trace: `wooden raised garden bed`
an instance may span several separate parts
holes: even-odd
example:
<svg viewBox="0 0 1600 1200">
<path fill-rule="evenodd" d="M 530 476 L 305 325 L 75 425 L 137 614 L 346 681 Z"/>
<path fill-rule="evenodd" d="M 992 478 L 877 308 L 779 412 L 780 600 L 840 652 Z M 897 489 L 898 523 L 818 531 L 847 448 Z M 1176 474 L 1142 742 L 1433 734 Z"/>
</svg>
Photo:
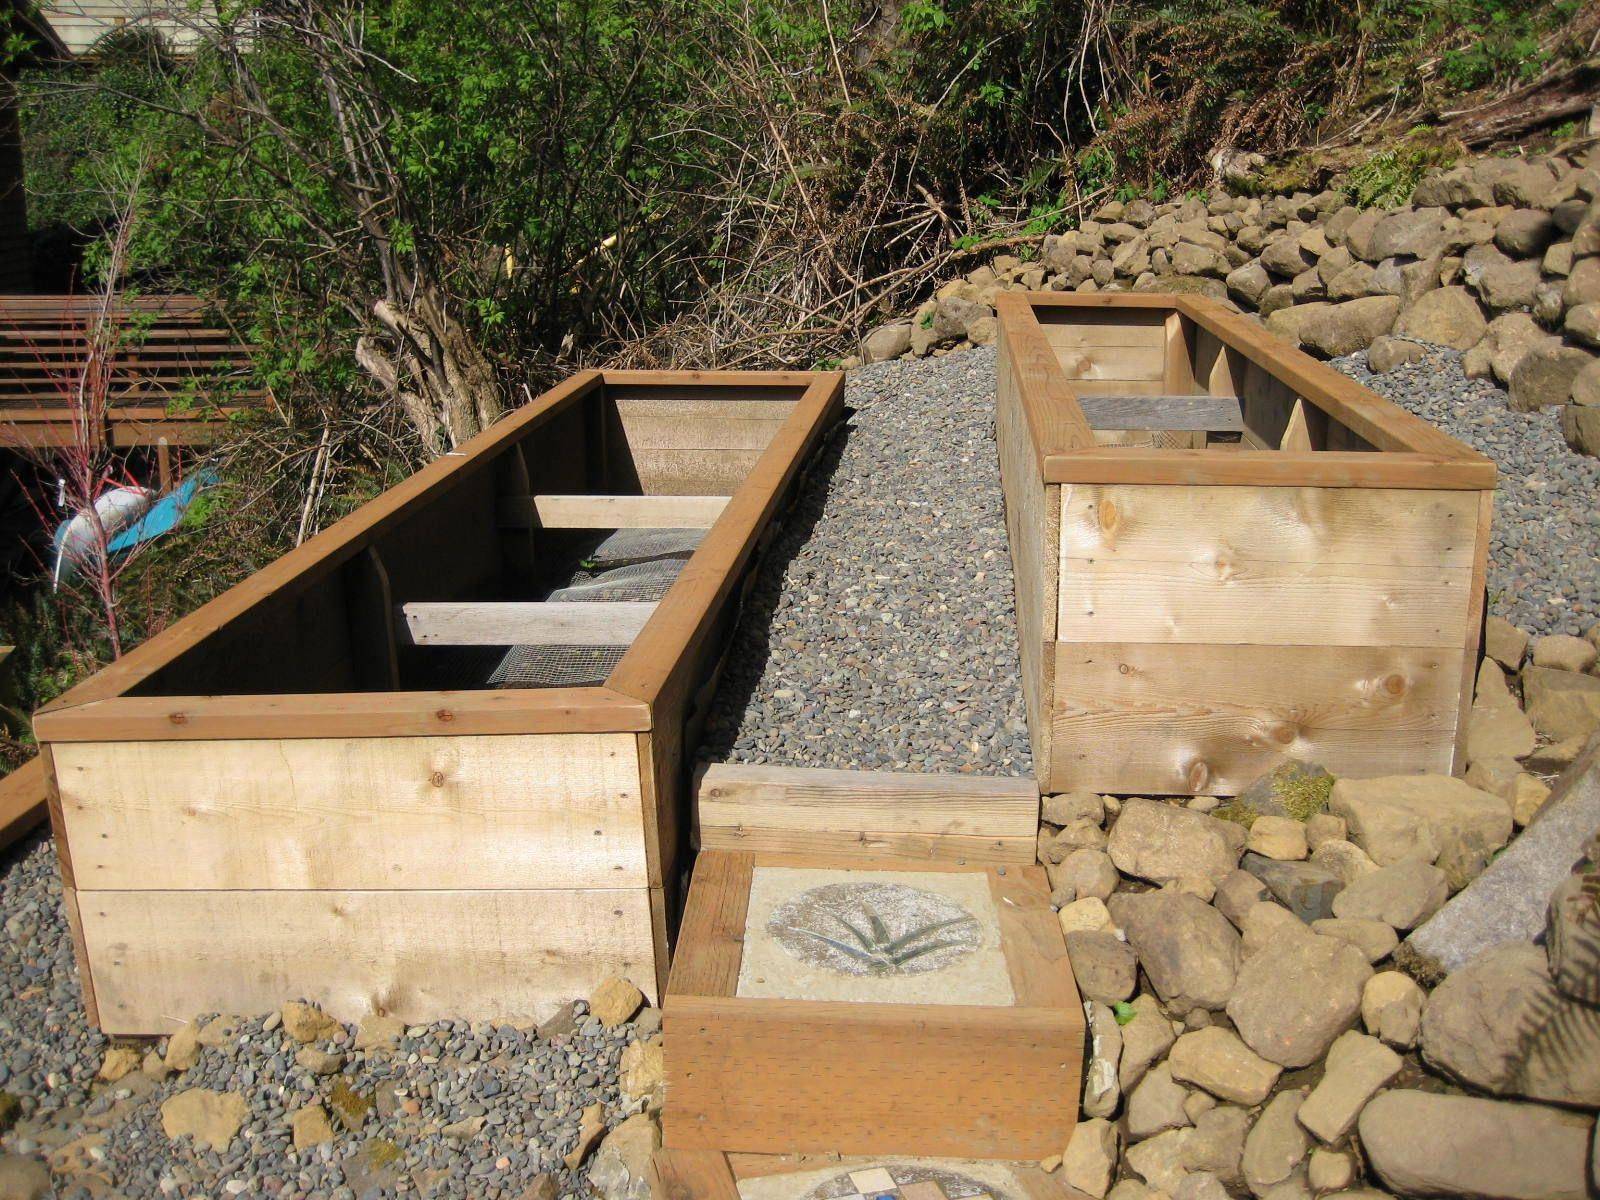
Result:
<svg viewBox="0 0 1600 1200">
<path fill-rule="evenodd" d="M 1286 757 L 1315 760 L 1336 775 L 1458 771 L 1480 638 L 1495 468 L 1489 460 L 1211 300 L 1190 295 L 1001 295 L 997 426 L 1034 761 L 1042 791 L 1231 795 Z"/>
<path fill-rule="evenodd" d="M 841 374 L 588 372 L 563 383 L 145 644 L 37 715 L 63 878 L 89 1013 L 110 1034 L 156 1034 L 206 1010 L 253 1014 L 301 996 L 350 1021 L 375 1010 L 402 1017 L 531 1018 L 619 973 L 658 997 L 666 972 L 668 927 L 686 843 L 685 749 L 708 697 L 753 555 L 810 453 L 842 409 Z"/>
</svg>

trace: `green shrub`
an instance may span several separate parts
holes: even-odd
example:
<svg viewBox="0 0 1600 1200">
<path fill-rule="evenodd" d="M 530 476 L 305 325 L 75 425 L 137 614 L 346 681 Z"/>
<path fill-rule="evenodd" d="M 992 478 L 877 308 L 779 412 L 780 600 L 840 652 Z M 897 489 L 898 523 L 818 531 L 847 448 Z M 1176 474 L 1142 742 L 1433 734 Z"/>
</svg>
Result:
<svg viewBox="0 0 1600 1200">
<path fill-rule="evenodd" d="M 1428 129 L 1413 130 L 1397 147 L 1376 152 L 1348 172 L 1343 189 L 1353 204 L 1364 207 L 1395 207 L 1407 202 L 1424 174 L 1435 168 L 1452 165 L 1460 155 L 1459 146 L 1439 141 Z"/>
</svg>

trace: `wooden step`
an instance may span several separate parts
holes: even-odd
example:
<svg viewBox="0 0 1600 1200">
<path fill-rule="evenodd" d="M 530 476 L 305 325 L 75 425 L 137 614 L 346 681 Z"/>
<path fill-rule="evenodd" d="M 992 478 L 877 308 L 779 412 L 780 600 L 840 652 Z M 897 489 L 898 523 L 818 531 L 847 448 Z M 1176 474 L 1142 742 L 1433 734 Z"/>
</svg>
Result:
<svg viewBox="0 0 1600 1200">
<path fill-rule="evenodd" d="M 667 1078 L 664 1142 L 669 1149 L 778 1153 L 896 1154 L 1034 1160 L 1062 1152 L 1075 1125 L 1084 1045 L 1084 1015 L 1044 873 L 1037 868 L 705 851 L 696 864 L 663 1011 Z"/>
<path fill-rule="evenodd" d="M 711 763 L 702 768 L 695 783 L 695 814 L 700 846 L 705 849 L 882 856 L 916 859 L 1030 865 L 1035 861 L 1040 796 L 1034 779 Z"/>
</svg>

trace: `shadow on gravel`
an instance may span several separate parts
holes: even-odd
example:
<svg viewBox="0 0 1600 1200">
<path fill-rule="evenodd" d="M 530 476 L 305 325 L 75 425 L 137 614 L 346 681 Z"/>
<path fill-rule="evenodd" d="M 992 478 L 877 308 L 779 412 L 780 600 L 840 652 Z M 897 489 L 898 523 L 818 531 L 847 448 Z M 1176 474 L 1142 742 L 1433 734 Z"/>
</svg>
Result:
<svg viewBox="0 0 1600 1200">
<path fill-rule="evenodd" d="M 856 410 L 846 407 L 840 420 L 811 460 L 793 505 L 781 518 L 782 523 L 771 544 L 762 553 L 754 582 L 741 607 L 721 678 L 712 701 L 701 740 L 693 755 L 695 762 L 722 761 L 731 752 L 745 714 L 769 658 L 772 623 L 783 594 L 783 580 L 789 564 L 808 542 L 823 513 L 832 482 L 852 431 Z"/>
</svg>

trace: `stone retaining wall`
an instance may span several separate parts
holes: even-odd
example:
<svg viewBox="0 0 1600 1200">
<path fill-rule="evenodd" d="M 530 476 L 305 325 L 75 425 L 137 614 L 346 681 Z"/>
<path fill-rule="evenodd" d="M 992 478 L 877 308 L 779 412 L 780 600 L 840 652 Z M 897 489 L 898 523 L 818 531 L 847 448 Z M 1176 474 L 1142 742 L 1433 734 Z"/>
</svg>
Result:
<svg viewBox="0 0 1600 1200">
<path fill-rule="evenodd" d="M 1559 406 L 1566 441 L 1584 454 L 1600 453 L 1600 147 L 1546 156 L 1476 159 L 1422 178 L 1409 205 L 1391 210 L 1361 209 L 1336 190 L 1271 197 L 1218 194 L 1154 204 L 1144 199 L 1104 204 L 1074 232 L 1046 236 L 1031 255 L 1004 255 L 945 285 L 911 317 L 879 327 L 863 341 L 861 361 L 939 353 L 964 344 L 985 344 L 995 339 L 994 295 L 1006 290 L 1199 292 L 1229 301 L 1315 356 L 1333 357 L 1367 350 L 1372 370 L 1383 371 L 1422 355 L 1419 343 L 1437 343 L 1463 351 L 1469 376 L 1492 376 L 1508 388 L 1510 407 L 1523 411 Z"/>
</svg>

